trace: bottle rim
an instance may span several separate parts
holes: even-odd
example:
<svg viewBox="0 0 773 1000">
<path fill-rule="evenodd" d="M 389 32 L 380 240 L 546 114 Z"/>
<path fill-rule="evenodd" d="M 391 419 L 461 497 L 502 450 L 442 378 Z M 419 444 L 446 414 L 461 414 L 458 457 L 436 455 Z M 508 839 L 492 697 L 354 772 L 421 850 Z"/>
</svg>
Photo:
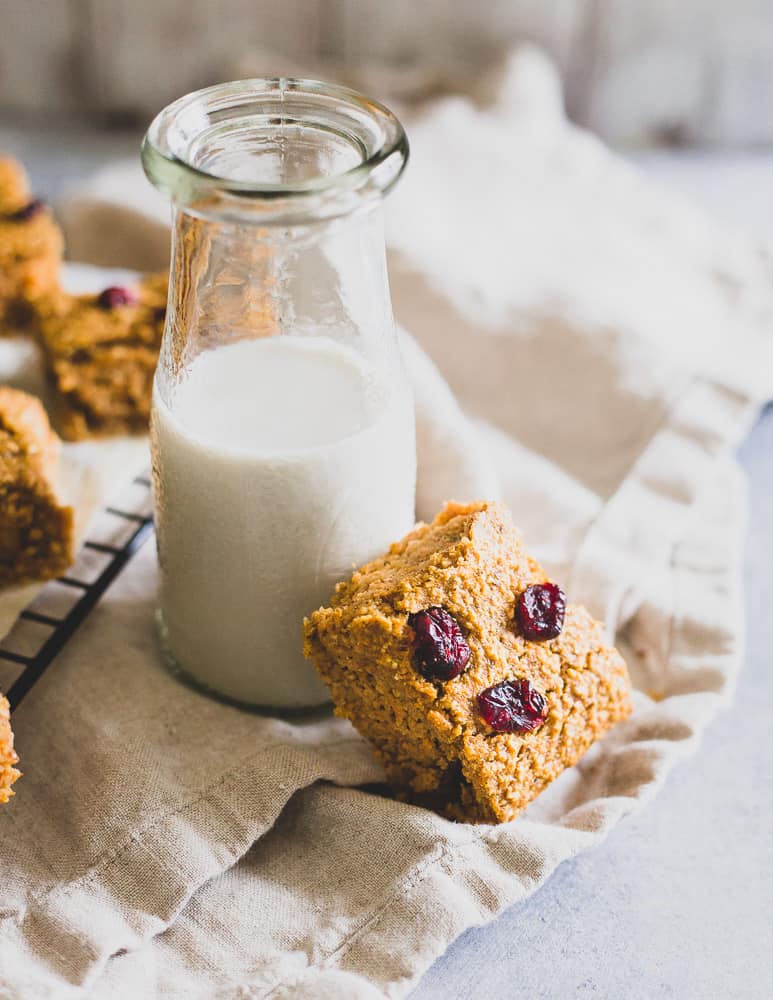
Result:
<svg viewBox="0 0 773 1000">
<path fill-rule="evenodd" d="M 410 156 L 407 136 L 398 118 L 384 105 L 350 88 L 311 79 L 272 77 L 233 81 L 204 88 L 177 99 L 153 118 L 142 144 L 142 163 L 147 176 L 156 187 L 170 195 L 175 204 L 206 217 L 267 221 L 276 219 L 330 217 L 351 212 L 366 199 L 388 193 L 400 177 Z M 234 149 L 247 149 L 251 136 L 257 144 L 261 129 L 276 135 L 283 129 L 337 143 L 351 162 L 339 169 L 291 180 L 270 180 L 229 175 L 216 161 L 230 141 Z M 215 144 L 207 160 L 208 141 Z"/>
</svg>

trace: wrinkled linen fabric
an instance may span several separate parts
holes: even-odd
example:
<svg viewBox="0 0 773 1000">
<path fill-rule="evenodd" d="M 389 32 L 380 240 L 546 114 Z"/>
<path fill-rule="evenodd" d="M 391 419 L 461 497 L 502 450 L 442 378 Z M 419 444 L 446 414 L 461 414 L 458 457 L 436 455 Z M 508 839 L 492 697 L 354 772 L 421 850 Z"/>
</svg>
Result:
<svg viewBox="0 0 773 1000">
<path fill-rule="evenodd" d="M 733 453 L 773 388 L 773 269 L 768 249 L 726 232 L 648 181 L 562 117 L 555 74 L 529 50 L 512 59 L 497 104 L 482 110 L 459 98 L 431 105 L 409 125 L 414 159 L 388 210 L 393 299 L 416 401 L 419 451 L 418 515 L 429 519 L 444 500 L 495 496 L 507 501 L 532 550 L 571 595 L 603 618 L 628 661 L 635 687 L 635 713 L 561 777 L 518 820 L 498 826 L 456 824 L 389 798 L 367 744 L 344 722 L 325 715 L 294 723 L 252 715 L 207 699 L 169 676 L 159 659 L 153 622 L 157 562 L 151 545 L 137 555 L 13 717 L 25 774 L 12 805 L 0 811 L 0 997 L 367 998 L 403 996 L 457 935 L 533 892 L 562 861 L 597 843 L 615 824 L 651 797 L 730 695 L 742 658 L 741 551 L 746 522 L 744 484 Z M 144 197 L 133 167 L 102 174 L 91 205 L 82 192 L 63 215 L 106 260 L 136 268 L 157 266 L 167 244 L 153 193 Z M 115 225 L 88 238 L 89 218 L 110 218 L 112 201 L 132 204 L 115 213 Z"/>
</svg>

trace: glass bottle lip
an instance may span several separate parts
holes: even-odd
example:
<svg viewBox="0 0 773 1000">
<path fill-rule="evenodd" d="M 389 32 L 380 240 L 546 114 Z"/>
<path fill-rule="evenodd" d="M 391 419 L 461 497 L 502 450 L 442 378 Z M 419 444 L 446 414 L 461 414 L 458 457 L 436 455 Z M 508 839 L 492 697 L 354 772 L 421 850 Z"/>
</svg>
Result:
<svg viewBox="0 0 773 1000">
<path fill-rule="evenodd" d="M 142 143 L 142 161 L 146 174 L 154 185 L 169 194 L 175 203 L 205 217 L 261 222 L 327 218 L 349 213 L 370 197 L 387 193 L 400 177 L 409 157 L 408 139 L 399 120 L 386 106 L 347 87 L 306 79 L 274 77 L 234 81 L 198 90 L 176 100 L 159 113 L 152 122 Z M 287 180 L 262 180 L 229 175 L 215 162 L 229 140 L 245 147 L 253 133 L 257 142 L 258 130 L 277 130 L 290 127 L 337 142 L 348 159 L 357 159 L 324 173 Z M 211 139 L 214 151 L 208 163 L 206 149 Z"/>
</svg>

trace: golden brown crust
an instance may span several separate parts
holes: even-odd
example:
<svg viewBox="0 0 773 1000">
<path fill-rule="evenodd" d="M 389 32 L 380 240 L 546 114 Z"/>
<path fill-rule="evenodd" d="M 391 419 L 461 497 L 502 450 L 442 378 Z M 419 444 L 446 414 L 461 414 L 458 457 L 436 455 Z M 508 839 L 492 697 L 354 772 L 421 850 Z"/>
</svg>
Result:
<svg viewBox="0 0 773 1000">
<path fill-rule="evenodd" d="M 14 766 L 18 761 L 18 757 L 14 750 L 14 739 L 10 724 L 10 712 L 7 700 L 0 693 L 0 803 L 6 803 L 14 794 L 12 786 L 17 779 L 22 775 Z"/>
<path fill-rule="evenodd" d="M 0 386 L 0 587 L 27 581 L 50 579 L 64 572 L 73 560 L 73 509 L 58 502 L 55 484 L 59 442 L 50 428 L 47 416 L 39 400 L 15 389 Z"/>
<path fill-rule="evenodd" d="M 42 297 L 57 291 L 63 248 L 62 234 L 49 209 L 43 205 L 28 218 L 15 218 L 12 216 L 30 202 L 30 194 L 27 176 L 21 164 L 9 157 L 0 157 L 0 336 L 30 332 L 32 318 L 31 306 Z"/>
<path fill-rule="evenodd" d="M 569 605 L 562 634 L 546 642 L 529 642 L 516 632 L 513 621 L 516 596 L 528 585 L 548 579 L 537 563 L 528 557 L 505 507 L 484 502 L 468 505 L 448 504 L 431 525 L 420 525 L 386 554 L 358 570 L 351 580 L 338 586 L 329 607 L 317 610 L 305 623 L 306 653 L 330 688 L 337 713 L 348 717 L 373 746 L 399 796 L 433 807 L 453 818 L 491 823 L 512 819 L 564 769 L 573 765 L 596 739 L 631 712 L 630 687 L 625 664 L 617 652 L 605 644 L 602 627 L 581 607 Z M 409 614 L 433 606 L 443 606 L 460 624 L 471 650 L 470 664 L 458 678 L 442 684 L 429 681 L 414 669 Z M 492 733 L 477 714 L 476 695 L 499 681 L 525 677 L 546 696 L 549 714 L 542 728 L 527 734 Z"/>
<path fill-rule="evenodd" d="M 63 292 L 41 301 L 36 308 L 37 333 L 44 352 L 48 374 L 57 399 L 55 417 L 57 428 L 65 439 L 74 440 L 118 434 L 145 433 L 148 425 L 152 392 L 152 383 L 163 333 L 168 279 L 165 273 L 145 278 L 137 289 L 140 302 L 107 309 L 100 306 L 96 295 L 71 296 Z"/>
</svg>

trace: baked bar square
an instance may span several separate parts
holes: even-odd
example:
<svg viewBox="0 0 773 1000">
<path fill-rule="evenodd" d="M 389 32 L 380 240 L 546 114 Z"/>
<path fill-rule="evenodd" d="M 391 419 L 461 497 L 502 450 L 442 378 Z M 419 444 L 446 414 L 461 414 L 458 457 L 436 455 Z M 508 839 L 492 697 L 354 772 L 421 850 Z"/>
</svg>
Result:
<svg viewBox="0 0 773 1000">
<path fill-rule="evenodd" d="M 55 292 L 58 287 L 63 247 L 61 232 L 50 210 L 44 202 L 31 196 L 27 177 L 22 165 L 10 157 L 0 157 L 0 335 L 15 335 L 29 332 L 32 319 L 31 306 L 41 297 Z"/>
<path fill-rule="evenodd" d="M 512 819 L 565 769 L 573 765 L 595 741 L 631 712 L 630 684 L 624 660 L 605 640 L 602 628 L 581 605 L 564 605 L 563 594 L 525 550 L 505 506 L 481 502 L 470 505 L 449 504 L 431 524 L 423 524 L 337 587 L 329 607 L 319 608 L 305 623 L 305 651 L 330 689 L 336 713 L 349 719 L 370 742 L 398 796 L 435 809 L 449 817 L 472 822 L 499 822 Z"/>
<path fill-rule="evenodd" d="M 168 282 L 165 273 L 145 278 L 137 288 L 110 287 L 95 295 L 69 295 L 62 292 L 41 302 L 37 308 L 37 328 L 55 398 L 54 421 L 61 436 L 72 441 L 94 437 L 147 432 L 151 405 L 153 379 L 163 333 Z"/>
<path fill-rule="evenodd" d="M 56 490 L 56 472 L 58 461 L 59 442 L 50 427 L 47 415 L 39 400 L 23 392 L 7 387 L 0 387 L 0 587 L 30 581 L 45 580 L 61 575 L 73 561 L 73 509 L 59 502 Z"/>
</svg>

